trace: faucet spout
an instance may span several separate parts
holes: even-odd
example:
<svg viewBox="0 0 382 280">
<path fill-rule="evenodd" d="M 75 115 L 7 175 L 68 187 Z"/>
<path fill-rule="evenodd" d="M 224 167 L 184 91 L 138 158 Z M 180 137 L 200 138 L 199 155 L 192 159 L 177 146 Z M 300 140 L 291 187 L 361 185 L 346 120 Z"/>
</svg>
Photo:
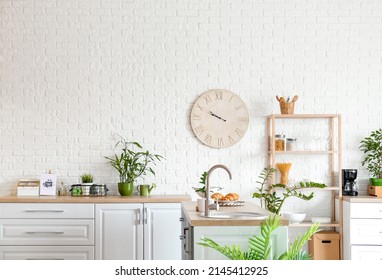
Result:
<svg viewBox="0 0 382 280">
<path fill-rule="evenodd" d="M 232 179 L 232 175 L 230 170 L 224 165 L 220 164 L 217 164 L 210 168 L 210 169 L 208 172 L 206 180 L 206 193 L 205 208 L 205 212 L 204 216 L 206 217 L 210 217 L 211 213 L 209 206 L 210 188 L 209 178 L 210 176 L 214 170 L 220 168 L 225 170 L 228 174 L 230 179 Z"/>
</svg>

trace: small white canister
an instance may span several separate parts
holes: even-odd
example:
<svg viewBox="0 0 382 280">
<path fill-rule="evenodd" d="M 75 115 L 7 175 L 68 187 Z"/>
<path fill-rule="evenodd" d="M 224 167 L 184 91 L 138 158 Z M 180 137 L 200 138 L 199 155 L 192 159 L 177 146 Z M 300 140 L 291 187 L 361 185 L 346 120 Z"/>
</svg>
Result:
<svg viewBox="0 0 382 280">
<path fill-rule="evenodd" d="M 296 151 L 297 149 L 297 138 L 286 138 L 286 150 L 289 151 Z"/>
</svg>

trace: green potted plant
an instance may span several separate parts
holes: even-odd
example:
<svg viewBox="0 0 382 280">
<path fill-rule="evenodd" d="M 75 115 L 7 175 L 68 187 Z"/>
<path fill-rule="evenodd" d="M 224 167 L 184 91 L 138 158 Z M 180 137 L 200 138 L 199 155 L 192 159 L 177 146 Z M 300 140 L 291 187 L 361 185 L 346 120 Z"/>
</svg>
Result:
<svg viewBox="0 0 382 280">
<path fill-rule="evenodd" d="M 200 179 L 199 183 L 203 186 L 202 187 L 195 188 L 197 187 L 192 188 L 196 191 L 195 192 L 200 196 L 198 197 L 205 198 L 206 196 L 206 180 L 208 173 L 206 170 L 205 172 L 203 172 L 200 178 Z"/>
<path fill-rule="evenodd" d="M 360 150 L 364 152 L 365 157 L 361 163 L 362 165 L 366 167 L 372 177 L 371 176 L 370 181 L 371 185 L 376 186 L 382 186 L 382 128 L 371 132 L 370 136 L 366 137 L 361 141 Z"/>
<path fill-rule="evenodd" d="M 123 137 L 119 136 L 120 140 L 116 144 L 114 148 L 118 147 L 122 148 L 120 154 L 115 154 L 114 157 L 105 157 L 111 165 L 113 167 L 118 171 L 119 175 L 118 192 L 123 196 L 131 196 L 133 192 L 134 188 L 134 183 L 136 179 L 149 173 L 155 176 L 155 173 L 151 166 L 156 164 L 156 161 L 160 161 L 164 158 L 157 154 L 152 154 L 148 151 L 143 150 L 142 146 L 137 142 L 132 142 L 126 141 Z"/>
<path fill-rule="evenodd" d="M 283 184 L 276 184 L 270 185 L 266 190 L 266 183 L 268 179 L 272 177 L 277 170 L 273 168 L 265 168 L 261 173 L 259 177 L 260 181 L 257 181 L 260 185 L 256 192 L 253 193 L 253 198 L 257 198 L 260 199 L 261 206 L 269 211 L 278 215 L 280 215 L 282 207 L 287 198 L 292 197 L 296 197 L 303 200 L 310 201 L 314 196 L 313 192 L 308 195 L 303 194 L 301 191 L 305 189 L 316 188 L 324 188 L 327 186 L 325 184 L 312 182 L 301 182 L 297 184 L 291 186 L 287 186 Z M 278 191 L 282 191 L 281 195 L 277 192 Z"/>
<path fill-rule="evenodd" d="M 90 173 L 84 173 L 80 176 L 82 182 L 80 188 L 80 192 L 78 187 L 77 190 L 73 190 L 74 193 L 75 191 L 77 195 L 81 195 L 86 196 L 90 194 L 90 188 L 92 184 L 93 186 L 93 181 L 94 179 L 92 174 Z"/>
<path fill-rule="evenodd" d="M 90 173 L 85 173 L 80 176 L 81 178 L 82 184 L 89 184 L 87 185 L 91 184 L 90 185 L 93 183 L 94 179 L 93 175 Z"/>
</svg>

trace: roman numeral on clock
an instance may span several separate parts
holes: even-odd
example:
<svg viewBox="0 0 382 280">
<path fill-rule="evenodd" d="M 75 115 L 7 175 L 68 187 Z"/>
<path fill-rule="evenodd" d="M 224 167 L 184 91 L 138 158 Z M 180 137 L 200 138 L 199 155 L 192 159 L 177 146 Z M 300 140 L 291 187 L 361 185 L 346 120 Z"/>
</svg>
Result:
<svg viewBox="0 0 382 280">
<path fill-rule="evenodd" d="M 215 100 L 222 100 L 223 98 L 223 92 L 219 91 L 217 92 L 215 92 Z"/>
<path fill-rule="evenodd" d="M 229 135 L 228 137 L 229 141 L 230 144 L 234 144 L 235 142 L 233 138 Z"/>
<path fill-rule="evenodd" d="M 241 104 L 234 109 L 239 110 L 245 107 L 245 105 L 243 104 Z"/>
<path fill-rule="evenodd" d="M 201 114 L 197 114 L 193 113 L 192 118 L 194 120 L 200 120 L 201 118 Z"/>
<path fill-rule="evenodd" d="M 240 130 L 242 129 L 236 128 L 235 129 L 236 134 L 240 137 L 244 135 L 244 131 Z"/>
<path fill-rule="evenodd" d="M 224 146 L 224 142 L 222 137 L 219 137 L 218 140 L 218 146 L 220 147 Z"/>
<path fill-rule="evenodd" d="M 204 111 L 204 107 L 203 107 L 198 103 L 195 105 L 202 111 Z"/>
<path fill-rule="evenodd" d="M 205 100 L 207 105 L 208 104 L 211 102 L 212 102 L 212 101 L 209 95 L 207 95 L 203 97 Z"/>
<path fill-rule="evenodd" d="M 204 137 L 205 144 L 206 143 L 211 144 L 212 138 L 212 136 L 208 134 Z"/>
<path fill-rule="evenodd" d="M 204 125 L 200 125 L 194 128 L 196 129 L 194 130 L 197 135 L 198 133 L 199 137 L 202 133 L 203 135 L 204 130 L 205 130 L 203 126 Z"/>
</svg>

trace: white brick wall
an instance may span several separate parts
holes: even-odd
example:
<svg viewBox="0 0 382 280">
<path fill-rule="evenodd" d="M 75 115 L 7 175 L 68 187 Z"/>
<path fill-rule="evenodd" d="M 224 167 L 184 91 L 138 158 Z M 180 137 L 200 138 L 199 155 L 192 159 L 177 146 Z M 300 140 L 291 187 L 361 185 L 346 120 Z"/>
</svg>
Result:
<svg viewBox="0 0 382 280">
<path fill-rule="evenodd" d="M 38 176 L 45 170 L 55 170 L 66 184 L 76 183 L 81 172 L 89 171 L 94 173 L 97 182 L 107 183 L 114 192 L 118 176 L 103 157 L 111 155 L 114 142 L 112 135 L 118 133 L 142 143 L 148 149 L 165 156 L 166 160 L 156 168 L 157 193 L 193 193 L 191 187 L 197 186 L 201 172 L 218 163 L 226 164 L 232 171 L 233 179 L 231 184 L 225 175 L 213 177 L 214 184 L 221 183 L 227 191 L 234 190 L 249 199 L 259 173 L 266 165 L 266 136 L 265 115 L 279 112 L 275 94 L 299 95 L 295 113 L 341 113 L 343 117 L 343 168 L 359 168 L 361 189 L 366 189 L 367 171 L 359 165 L 363 155 L 358 151 L 359 141 L 371 131 L 381 126 L 382 86 L 382 2 L 378 0 L 349 0 L 317 1 L 309 0 L 237 1 L 211 0 L 187 1 L 165 0 L 160 1 L 86 0 L 55 1 L 51 0 L 0 0 L 0 122 L 0 195 L 14 192 L 17 179 Z M 189 123 L 189 112 L 197 95 L 211 88 L 226 88 L 240 95 L 247 104 L 251 114 L 249 130 L 241 142 L 230 148 L 215 150 L 202 145 L 193 135 Z M 314 161 L 311 169 L 299 169 L 297 158 L 291 176 L 298 178 L 304 176 L 316 176 L 320 160 Z"/>
</svg>

